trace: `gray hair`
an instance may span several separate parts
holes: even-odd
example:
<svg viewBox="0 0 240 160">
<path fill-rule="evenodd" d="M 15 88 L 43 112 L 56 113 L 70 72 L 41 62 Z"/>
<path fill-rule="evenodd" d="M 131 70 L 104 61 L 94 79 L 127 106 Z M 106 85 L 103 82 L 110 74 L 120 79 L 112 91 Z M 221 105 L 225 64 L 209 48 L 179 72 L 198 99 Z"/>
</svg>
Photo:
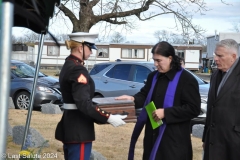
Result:
<svg viewBox="0 0 240 160">
<path fill-rule="evenodd" d="M 235 40 L 231 39 L 225 39 L 223 40 L 222 40 L 216 44 L 216 47 L 222 47 L 230 49 L 235 51 L 236 53 L 238 58 L 239 48 L 239 46 L 237 42 Z"/>
</svg>

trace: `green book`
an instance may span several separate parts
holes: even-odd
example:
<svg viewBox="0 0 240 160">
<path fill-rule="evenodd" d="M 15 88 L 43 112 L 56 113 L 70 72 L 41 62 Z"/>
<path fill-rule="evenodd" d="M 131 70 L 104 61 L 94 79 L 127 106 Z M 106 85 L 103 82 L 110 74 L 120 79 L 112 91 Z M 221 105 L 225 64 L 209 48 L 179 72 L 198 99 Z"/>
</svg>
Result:
<svg viewBox="0 0 240 160">
<path fill-rule="evenodd" d="M 145 108 L 147 112 L 149 118 L 153 129 L 155 129 L 161 125 L 163 124 L 162 120 L 161 120 L 157 122 L 154 120 L 152 115 L 153 111 L 157 110 L 156 109 L 155 105 L 153 101 L 150 102 L 150 103 L 145 106 Z"/>
</svg>

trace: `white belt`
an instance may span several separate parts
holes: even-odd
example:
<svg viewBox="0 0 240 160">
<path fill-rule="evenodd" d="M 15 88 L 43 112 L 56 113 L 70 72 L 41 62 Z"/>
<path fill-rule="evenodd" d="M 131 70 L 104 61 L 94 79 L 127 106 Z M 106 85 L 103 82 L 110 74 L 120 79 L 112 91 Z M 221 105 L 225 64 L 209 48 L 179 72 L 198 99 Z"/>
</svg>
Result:
<svg viewBox="0 0 240 160">
<path fill-rule="evenodd" d="M 64 103 L 62 108 L 64 109 L 71 110 L 76 110 L 77 108 L 76 104 L 68 104 Z"/>
</svg>

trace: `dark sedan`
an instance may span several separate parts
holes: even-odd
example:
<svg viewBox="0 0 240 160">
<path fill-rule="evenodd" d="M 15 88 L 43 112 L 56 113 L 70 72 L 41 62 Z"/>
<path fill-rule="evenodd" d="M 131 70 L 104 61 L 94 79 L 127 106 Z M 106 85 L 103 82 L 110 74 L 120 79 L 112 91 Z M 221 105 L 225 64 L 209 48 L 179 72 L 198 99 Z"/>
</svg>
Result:
<svg viewBox="0 0 240 160">
<path fill-rule="evenodd" d="M 35 68 L 32 67 L 22 62 L 14 60 L 11 60 L 11 81 L 10 98 L 11 96 L 14 103 L 16 109 L 28 109 L 28 108 L 30 104 L 30 97 L 31 91 L 33 87 Z M 62 98 L 58 79 L 48 76 L 40 72 L 39 71 L 38 78 L 38 79 L 36 87 L 35 96 L 33 106 L 35 108 L 40 108 L 42 104 L 48 103 L 52 103 L 61 106 L 62 104 L 61 98 L 62 100 Z"/>
</svg>

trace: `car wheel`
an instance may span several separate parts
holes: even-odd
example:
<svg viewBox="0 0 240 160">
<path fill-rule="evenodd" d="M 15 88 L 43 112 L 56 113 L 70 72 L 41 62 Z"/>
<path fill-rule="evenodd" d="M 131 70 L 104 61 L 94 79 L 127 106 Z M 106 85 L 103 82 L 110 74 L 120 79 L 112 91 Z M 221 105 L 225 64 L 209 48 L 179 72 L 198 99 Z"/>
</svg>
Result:
<svg viewBox="0 0 240 160">
<path fill-rule="evenodd" d="M 30 94 L 28 92 L 24 91 L 19 93 L 18 93 L 15 98 L 14 100 L 15 108 L 18 109 L 22 109 L 27 110 L 30 104 Z"/>
<path fill-rule="evenodd" d="M 103 96 L 99 94 L 98 94 L 93 97 L 95 98 L 103 98 Z"/>
</svg>

